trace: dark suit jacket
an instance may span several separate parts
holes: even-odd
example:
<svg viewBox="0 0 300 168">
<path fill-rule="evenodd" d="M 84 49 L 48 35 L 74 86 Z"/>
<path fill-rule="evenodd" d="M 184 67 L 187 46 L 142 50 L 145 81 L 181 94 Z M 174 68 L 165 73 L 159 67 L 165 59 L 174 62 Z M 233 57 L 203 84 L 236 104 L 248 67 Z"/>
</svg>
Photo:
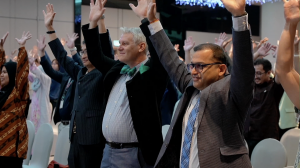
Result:
<svg viewBox="0 0 300 168">
<path fill-rule="evenodd" d="M 72 59 L 68 57 L 66 52 L 58 39 L 57 39 L 50 42 L 49 45 L 52 51 L 59 63 L 63 66 L 70 77 L 76 81 L 76 86 L 72 114 L 70 126 L 70 139 L 72 139 L 74 122 L 76 122 L 76 132 L 78 136 L 78 140 L 79 144 L 84 145 L 88 145 L 99 144 L 102 135 L 101 124 L 98 124 L 102 122 L 101 113 L 103 98 L 103 76 L 101 72 L 96 69 L 86 74 L 87 70 L 88 69 L 79 65 Z M 105 47 L 110 48 L 111 44 L 107 41 L 104 42 Z M 96 34 L 97 38 L 100 35 Z M 112 56 L 111 54 L 107 56 Z"/>
<path fill-rule="evenodd" d="M 244 121 L 253 96 L 252 96 L 254 73 L 251 38 L 249 31 L 237 32 L 233 31 L 234 58 L 232 70 L 231 74 L 218 81 L 213 83 L 201 91 L 199 112 L 198 117 L 199 126 L 197 136 L 198 154 L 201 168 L 251 168 L 251 164 L 249 158 L 242 133 Z M 182 139 L 182 124 L 184 115 L 193 93 L 197 91 L 193 86 L 192 76 L 188 71 L 185 64 L 177 58 L 178 56 L 165 32 L 163 30 L 150 37 L 150 38 L 163 65 L 172 80 L 183 94 L 183 96 L 180 101 L 161 150 L 156 162 L 155 167 L 162 168 L 180 168 L 180 154 Z"/>
<path fill-rule="evenodd" d="M 55 109 L 54 116 L 54 123 L 56 124 L 61 121 L 61 119 L 59 113 L 60 101 L 66 86 L 70 77 L 67 73 L 62 73 L 53 69 L 51 64 L 49 62 L 45 57 L 41 57 L 41 65 L 42 65 L 45 72 L 50 78 L 61 84 L 60 87 L 59 95 L 57 104 L 56 105 Z M 70 105 L 73 106 L 74 95 L 75 91 L 75 85 L 72 84 L 70 87 L 71 87 L 71 94 Z M 83 64 L 82 63 L 78 54 L 76 54 L 73 56 L 73 60 L 79 64 Z M 80 62 L 77 62 L 78 61 Z M 70 113 L 71 115 L 71 112 Z"/>
<path fill-rule="evenodd" d="M 54 70 L 49 62 L 46 58 L 46 56 L 41 58 L 41 65 L 42 65 L 45 72 L 50 78 L 61 84 L 60 88 L 59 95 L 54 114 L 54 123 L 56 124 L 61 121 L 61 119 L 59 113 L 59 109 L 62 96 L 66 86 L 70 77 L 66 72 L 64 73 L 57 71 Z M 109 57 L 113 58 L 114 54 L 112 48 L 109 32 L 102 34 L 99 35 L 101 41 L 103 41 L 103 46 L 101 47 L 105 47 L 104 53 L 106 53 Z M 73 107 L 74 97 L 75 92 L 76 84 L 72 83 L 71 88 L 71 94 L 70 103 L 71 107 Z M 76 54 L 72 56 L 73 59 L 79 66 L 84 67 L 84 66 L 79 55 L 77 54 Z M 76 78 L 72 80 L 77 80 Z"/>
<path fill-rule="evenodd" d="M 156 159 L 163 142 L 162 135 L 162 130 L 160 112 L 160 103 L 165 90 L 168 78 L 166 72 L 163 68 L 153 47 L 149 40 L 150 32 L 148 28 L 149 22 L 145 21 L 140 27 L 146 37 L 151 57 L 145 64 L 149 69 L 143 73 L 139 72 L 132 79 L 126 83 L 127 91 L 132 119 L 134 128 L 136 132 L 140 148 L 145 161 L 149 165 L 154 165 Z M 82 29 L 86 44 L 89 59 L 102 74 L 105 75 L 104 82 L 104 105 L 102 111 L 102 117 L 104 116 L 105 108 L 111 91 L 114 84 L 120 75 L 120 71 L 125 64 L 115 60 L 105 57 L 100 46 L 100 42 L 96 35 L 98 32 L 98 28 L 88 29 L 89 25 L 84 25 Z M 102 134 L 102 144 L 104 145 L 106 141 Z M 102 122 L 100 122 L 98 127 L 102 127 Z"/>
</svg>

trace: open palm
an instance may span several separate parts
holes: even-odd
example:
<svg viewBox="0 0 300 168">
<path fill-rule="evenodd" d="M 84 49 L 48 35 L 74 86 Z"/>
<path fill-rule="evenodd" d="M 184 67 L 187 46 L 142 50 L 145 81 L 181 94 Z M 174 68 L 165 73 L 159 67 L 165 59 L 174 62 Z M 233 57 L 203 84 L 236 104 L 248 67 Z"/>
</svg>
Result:
<svg viewBox="0 0 300 168">
<path fill-rule="evenodd" d="M 189 51 L 195 46 L 195 42 L 194 42 L 192 37 L 189 37 L 185 40 L 184 45 L 183 47 L 185 51 Z"/>
<path fill-rule="evenodd" d="M 53 5 L 52 4 L 48 4 L 46 5 L 47 11 L 46 9 L 47 13 L 43 10 L 44 18 L 44 22 L 46 27 L 50 27 L 53 26 L 53 21 L 56 14 L 54 11 Z"/>
<path fill-rule="evenodd" d="M 25 46 L 27 40 L 31 39 L 32 37 L 32 36 L 29 32 L 29 30 L 26 34 L 25 32 L 25 30 L 22 35 L 21 39 L 15 38 L 19 45 L 21 46 Z"/>
<path fill-rule="evenodd" d="M 70 37 L 70 35 L 67 35 L 68 39 L 66 44 L 68 48 L 74 48 L 75 46 L 75 40 L 80 37 L 78 35 L 77 33 L 73 33 Z"/>
<path fill-rule="evenodd" d="M 133 11 L 138 17 L 142 18 L 146 18 L 147 16 L 147 12 L 149 1 L 150 0 L 138 0 L 138 5 L 136 7 L 132 4 L 130 3 L 129 5 Z"/>
<path fill-rule="evenodd" d="M 39 37 L 41 38 L 37 39 L 37 46 L 39 50 L 40 51 L 44 51 L 46 47 L 45 40 L 45 36 L 43 35 L 41 36 Z M 35 55 L 37 55 L 36 53 Z"/>
<path fill-rule="evenodd" d="M 102 0 L 104 1 L 99 0 L 96 0 L 96 3 L 94 3 L 94 0 L 91 0 L 90 6 L 90 10 L 89 21 L 92 22 L 96 22 L 101 18 L 104 13 L 106 9 L 105 10 L 104 6 L 107 0 Z M 100 1 L 102 2 L 99 2 Z"/>
<path fill-rule="evenodd" d="M 223 3 L 226 9 L 231 13 L 232 13 L 233 16 L 241 16 L 246 13 L 245 11 L 246 1 L 244 0 L 221 0 Z"/>
</svg>

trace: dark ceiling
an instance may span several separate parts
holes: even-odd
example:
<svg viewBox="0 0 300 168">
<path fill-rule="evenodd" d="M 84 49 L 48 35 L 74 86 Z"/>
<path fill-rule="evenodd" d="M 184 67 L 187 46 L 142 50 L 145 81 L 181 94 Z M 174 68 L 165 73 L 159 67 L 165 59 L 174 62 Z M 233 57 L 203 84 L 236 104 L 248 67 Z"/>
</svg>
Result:
<svg viewBox="0 0 300 168">
<path fill-rule="evenodd" d="M 130 3 L 132 3 L 136 5 L 137 4 L 137 0 L 107 0 L 107 2 L 105 6 L 107 7 L 118 8 L 126 9 L 130 9 L 129 4 Z M 82 0 L 82 5 L 88 5 L 90 4 L 90 0 Z"/>
</svg>

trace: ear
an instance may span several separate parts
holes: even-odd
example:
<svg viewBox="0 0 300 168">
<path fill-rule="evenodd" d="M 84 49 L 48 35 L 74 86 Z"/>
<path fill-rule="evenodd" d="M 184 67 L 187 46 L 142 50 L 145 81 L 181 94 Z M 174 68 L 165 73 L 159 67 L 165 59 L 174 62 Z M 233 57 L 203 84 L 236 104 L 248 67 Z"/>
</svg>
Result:
<svg viewBox="0 0 300 168">
<path fill-rule="evenodd" d="M 139 44 L 139 50 L 140 54 L 141 52 L 145 52 L 146 48 L 146 44 L 147 43 L 143 42 Z"/>
<path fill-rule="evenodd" d="M 219 76 L 224 76 L 225 75 L 227 70 L 227 66 L 225 64 L 221 64 L 220 66 L 219 64 L 219 71 L 220 69 Z"/>
</svg>

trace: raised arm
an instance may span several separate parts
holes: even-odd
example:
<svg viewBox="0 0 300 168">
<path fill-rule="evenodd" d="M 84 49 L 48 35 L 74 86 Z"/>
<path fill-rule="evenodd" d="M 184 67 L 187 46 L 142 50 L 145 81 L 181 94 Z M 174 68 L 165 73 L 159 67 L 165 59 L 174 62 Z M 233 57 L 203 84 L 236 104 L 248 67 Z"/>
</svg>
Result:
<svg viewBox="0 0 300 168">
<path fill-rule="evenodd" d="M 185 52 L 185 62 L 186 64 L 190 64 L 191 62 L 191 51 L 194 47 L 195 46 L 195 42 L 192 37 L 188 37 L 185 41 L 185 43 L 183 47 Z"/>
<path fill-rule="evenodd" d="M 278 79 L 282 85 L 287 94 L 295 106 L 299 109 L 300 107 L 300 78 L 299 74 L 296 72 L 293 66 L 294 48 L 294 39 L 297 27 L 300 20 L 300 8 L 299 1 L 293 0 L 288 1 L 284 0 L 284 10 L 285 18 L 286 22 L 281 37 L 278 50 L 276 65 L 276 74 Z"/>
<path fill-rule="evenodd" d="M 252 43 L 251 36 L 248 26 L 248 16 L 245 10 L 246 2 L 245 0 L 236 1 L 234 0 L 223 0 L 222 2 L 227 10 L 232 14 L 233 22 L 233 43 L 234 47 L 233 52 L 233 66 L 231 72 L 230 90 L 231 96 L 237 107 L 239 112 L 239 116 L 243 119 L 247 113 L 246 113 L 253 97 L 253 93 L 254 77 L 255 73 L 253 63 Z"/>
<path fill-rule="evenodd" d="M 26 34 L 24 31 L 21 39 L 16 39 L 20 47 L 19 50 L 17 61 L 16 81 L 15 87 L 18 93 L 19 93 L 18 95 L 21 101 L 22 100 L 27 100 L 27 99 L 29 95 L 28 90 L 29 92 L 28 83 L 29 65 L 29 63 L 26 49 L 25 48 L 26 41 L 31 38 L 31 35 L 28 31 Z"/>
<path fill-rule="evenodd" d="M 276 46 L 272 45 L 272 44 L 267 42 L 267 43 L 262 44 L 262 46 L 253 54 L 253 58 L 254 62 L 255 60 L 263 58 L 269 55 L 271 53 L 269 53 L 271 50 L 275 52 L 276 50 Z"/>
<path fill-rule="evenodd" d="M 8 32 L 1 38 L 0 43 L 0 67 L 2 67 L 3 63 L 4 65 L 6 61 L 4 48 L 4 44 L 9 33 Z M 1 72 L 0 70 L 0 74 L 1 76 Z M 0 82 L 1 84 L 1 80 Z"/>
<path fill-rule="evenodd" d="M 75 46 L 75 40 L 79 38 L 78 34 L 76 33 L 71 34 L 73 35 L 68 35 L 67 33 L 67 39 L 66 44 L 69 49 L 70 49 L 72 57 L 72 59 L 82 67 L 84 67 L 84 66 L 80 57 L 78 53 L 77 52 L 77 48 Z"/>
<path fill-rule="evenodd" d="M 71 77 L 74 80 L 78 79 L 77 78 L 77 76 L 82 67 L 75 63 L 75 61 L 71 58 L 67 56 L 67 53 L 62 45 L 55 32 L 55 30 L 53 26 L 53 22 L 56 12 L 55 14 L 53 6 L 52 4 L 48 4 L 46 7 L 47 9 L 47 13 L 44 11 L 43 10 L 44 16 L 44 20 L 46 28 L 47 28 L 50 40 L 49 45 L 55 57 L 61 65 Z"/>
<path fill-rule="evenodd" d="M 46 74 L 51 78 L 60 83 L 63 77 L 63 73 L 59 72 L 60 71 L 55 71 L 52 67 L 48 59 L 47 58 L 48 56 L 46 52 L 45 51 L 46 45 L 45 40 L 45 36 L 40 36 L 40 38 L 41 39 L 37 40 L 39 52 L 39 56 L 41 57 L 41 62 L 40 62 Z"/>
<path fill-rule="evenodd" d="M 101 43 L 99 39 L 99 33 L 98 29 L 97 24 L 100 18 L 101 18 L 105 11 L 105 9 L 103 5 L 105 4 L 105 0 L 100 2 L 97 0 L 95 4 L 93 0 L 92 0 L 90 4 L 91 5 L 91 9 L 89 18 L 90 24 L 89 24 L 82 26 L 82 30 L 83 34 L 85 40 L 89 59 L 92 64 L 105 76 L 105 74 L 118 62 L 104 55 Z"/>
<path fill-rule="evenodd" d="M 147 5 L 151 7 L 148 10 L 147 15 L 148 19 L 151 24 L 149 25 L 149 29 L 151 33 L 150 39 L 158 55 L 159 60 L 171 79 L 180 91 L 181 92 L 183 93 L 192 80 L 192 76 L 191 75 L 188 71 L 184 62 L 180 60 L 178 55 L 173 45 L 165 33 L 161 25 L 161 24 L 156 17 L 156 3 L 151 2 L 151 3 Z"/>
<path fill-rule="evenodd" d="M 105 18 L 104 13 L 101 18 L 99 20 L 97 24 L 98 26 L 99 34 L 99 38 L 101 42 L 101 45 L 104 55 L 112 59 L 114 59 L 114 52 L 110 36 L 109 31 L 110 30 L 106 29 L 105 22 Z M 106 1 L 103 1 L 103 6 L 105 6 Z"/>
</svg>

